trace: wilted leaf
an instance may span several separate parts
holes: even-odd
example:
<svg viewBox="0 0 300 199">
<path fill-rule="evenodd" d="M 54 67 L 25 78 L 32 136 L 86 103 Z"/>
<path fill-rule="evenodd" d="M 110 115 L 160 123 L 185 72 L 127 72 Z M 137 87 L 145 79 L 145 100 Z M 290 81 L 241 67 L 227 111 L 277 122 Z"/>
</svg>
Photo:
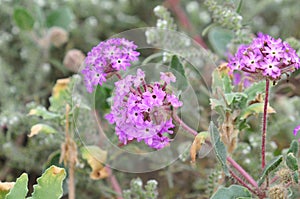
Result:
<svg viewBox="0 0 300 199">
<path fill-rule="evenodd" d="M 15 184 L 15 182 L 0 182 L 0 199 L 4 199 L 5 197 L 13 187 Z"/>
<path fill-rule="evenodd" d="M 31 137 L 38 134 L 42 132 L 43 133 L 50 134 L 57 133 L 57 131 L 55 129 L 48 125 L 44 124 L 37 124 L 33 126 L 32 126 L 30 134 L 29 133 L 28 137 Z"/>
<path fill-rule="evenodd" d="M 263 113 L 264 107 L 264 103 L 254 103 L 249 106 L 241 113 L 240 118 L 242 120 L 247 118 L 251 115 L 256 114 Z M 273 113 L 277 113 L 276 112 L 273 108 L 268 105 L 267 109 L 267 113 L 269 114 Z"/>
<path fill-rule="evenodd" d="M 26 196 L 28 191 L 27 185 L 28 183 L 28 175 L 25 173 L 23 173 L 16 181 L 15 185 L 14 185 L 10 191 L 6 196 L 5 199 L 25 199 Z"/>
<path fill-rule="evenodd" d="M 34 191 L 32 195 L 31 199 L 58 199 L 63 195 L 63 191 L 62 187 L 63 181 L 66 177 L 66 173 L 64 169 L 54 166 L 52 166 L 46 170 L 41 177 L 36 180 L 38 184 L 33 186 L 34 187 Z"/>
<path fill-rule="evenodd" d="M 92 170 L 92 171 L 90 174 L 91 179 L 95 179 L 94 180 L 106 178 L 108 176 L 108 172 L 104 166 L 103 164 L 106 160 L 107 156 L 107 151 L 105 151 L 101 149 L 97 146 L 88 146 L 81 148 L 81 151 L 83 159 L 87 160 L 88 164 L 91 166 Z"/>
<path fill-rule="evenodd" d="M 279 156 L 275 158 L 265 167 L 261 176 L 258 182 L 259 187 L 263 182 L 264 182 L 265 178 L 267 175 L 278 167 L 282 161 L 283 157 L 281 154 L 280 156 Z"/>
<path fill-rule="evenodd" d="M 66 105 L 66 104 L 70 104 L 72 103 L 71 94 L 71 78 L 67 78 L 63 79 L 59 79 L 57 80 L 55 85 L 52 90 L 52 95 L 49 99 L 51 106 L 50 104 L 49 110 L 55 112 L 60 112 L 66 110 L 64 109 Z"/>
<path fill-rule="evenodd" d="M 247 198 L 251 197 L 252 194 L 251 193 L 248 189 L 242 186 L 236 185 L 231 185 L 231 186 L 227 188 L 223 187 L 219 188 L 216 192 L 211 198 L 212 199 L 233 199 L 246 197 Z"/>
<path fill-rule="evenodd" d="M 229 173 L 227 163 L 227 153 L 226 148 L 223 142 L 221 141 L 218 129 L 217 128 L 211 120 L 209 128 L 210 136 L 214 149 L 215 153 L 217 157 L 217 158 L 221 164 L 223 169 L 224 173 L 229 176 Z"/>
<path fill-rule="evenodd" d="M 197 133 L 197 137 L 196 135 L 195 138 L 191 146 L 190 151 L 191 161 L 192 163 L 196 161 L 196 155 L 201 148 L 202 146 L 208 138 L 209 136 L 208 132 L 202 132 L 198 134 Z"/>
<path fill-rule="evenodd" d="M 24 8 L 23 7 L 19 7 L 14 9 L 13 17 L 16 24 L 20 29 L 25 30 L 31 30 L 33 28 L 34 24 L 34 19 L 30 13 Z"/>
<path fill-rule="evenodd" d="M 245 89 L 243 93 L 247 95 L 248 97 L 248 101 L 254 100 L 259 93 L 263 93 L 265 89 L 265 82 L 263 81 L 262 81 L 255 83 L 251 84 L 251 86 Z"/>
</svg>

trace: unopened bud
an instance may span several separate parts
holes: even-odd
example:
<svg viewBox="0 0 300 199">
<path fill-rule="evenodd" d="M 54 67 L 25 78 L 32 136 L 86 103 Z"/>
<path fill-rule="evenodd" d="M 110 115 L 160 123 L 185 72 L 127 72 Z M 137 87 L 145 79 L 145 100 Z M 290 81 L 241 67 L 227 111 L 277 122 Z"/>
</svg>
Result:
<svg viewBox="0 0 300 199">
<path fill-rule="evenodd" d="M 64 58 L 63 63 L 66 68 L 73 72 L 78 72 L 79 69 L 85 58 L 85 56 L 82 51 L 81 51 L 77 49 L 72 49 L 68 51 Z"/>
<path fill-rule="evenodd" d="M 288 183 L 292 181 L 292 178 L 290 170 L 286 168 L 284 168 L 280 169 L 277 173 L 277 174 L 279 177 L 280 181 L 284 183 Z"/>
<path fill-rule="evenodd" d="M 56 47 L 60 47 L 61 46 L 68 41 L 68 39 L 69 35 L 67 31 L 62 28 L 58 27 L 53 27 L 49 29 L 48 33 L 49 39 L 51 43 L 52 44 Z"/>
<path fill-rule="evenodd" d="M 278 185 L 274 186 L 269 189 L 268 195 L 270 199 L 287 199 L 288 195 L 288 192 L 286 188 L 282 186 Z"/>
</svg>

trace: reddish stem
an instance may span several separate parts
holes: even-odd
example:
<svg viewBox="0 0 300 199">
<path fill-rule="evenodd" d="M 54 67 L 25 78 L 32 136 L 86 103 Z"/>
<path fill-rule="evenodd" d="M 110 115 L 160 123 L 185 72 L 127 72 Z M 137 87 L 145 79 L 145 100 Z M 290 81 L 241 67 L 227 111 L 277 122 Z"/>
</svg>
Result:
<svg viewBox="0 0 300 199">
<path fill-rule="evenodd" d="M 257 183 L 243 168 L 236 162 L 232 158 L 228 156 L 227 159 L 228 162 L 238 171 L 239 171 L 239 172 L 250 184 L 256 188 L 258 188 L 258 184 Z"/>
<path fill-rule="evenodd" d="M 176 112 L 176 109 L 174 109 L 173 112 L 173 119 L 184 129 L 191 134 L 195 136 L 198 134 L 197 131 L 196 131 L 191 128 L 181 120 L 178 116 Z"/>
<path fill-rule="evenodd" d="M 108 179 L 111 184 L 112 187 L 117 194 L 118 194 L 117 199 L 123 199 L 122 194 L 122 190 L 116 178 L 112 173 L 111 169 L 108 167 L 106 167 L 109 173 L 109 175 Z"/>
<path fill-rule="evenodd" d="M 266 139 L 267 121 L 267 111 L 268 105 L 269 91 L 269 87 L 270 83 L 269 79 L 266 79 L 265 96 L 264 105 L 263 116 L 263 120 L 262 137 L 261 153 L 262 159 L 261 165 L 262 171 L 265 167 L 265 162 L 266 144 Z"/>
<path fill-rule="evenodd" d="M 165 2 L 167 7 L 174 12 L 174 13 L 177 17 L 182 26 L 187 29 L 187 30 L 191 32 L 195 32 L 195 28 L 193 27 L 184 11 L 181 7 L 180 4 L 180 0 L 166 0 Z M 203 48 L 208 49 L 207 45 L 205 43 L 201 37 L 200 35 L 194 35 L 193 39 L 203 47 Z"/>
<path fill-rule="evenodd" d="M 229 170 L 230 173 L 233 178 L 240 184 L 245 187 L 250 191 L 256 195 L 260 195 L 259 194 L 256 190 L 254 190 L 249 186 L 238 176 L 231 170 Z"/>
</svg>

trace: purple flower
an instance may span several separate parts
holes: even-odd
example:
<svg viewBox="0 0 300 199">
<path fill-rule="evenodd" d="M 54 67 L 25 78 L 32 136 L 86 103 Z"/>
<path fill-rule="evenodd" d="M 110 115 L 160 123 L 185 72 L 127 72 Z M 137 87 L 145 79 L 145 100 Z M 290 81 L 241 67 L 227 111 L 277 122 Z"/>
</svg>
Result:
<svg viewBox="0 0 300 199">
<path fill-rule="evenodd" d="M 97 85 L 102 85 L 110 75 L 120 70 L 125 70 L 131 65 L 130 63 L 137 60 L 140 53 L 136 51 L 137 47 L 133 42 L 123 38 L 113 38 L 103 42 L 100 42 L 97 46 L 93 47 L 91 51 L 89 51 L 85 60 L 85 68 L 81 71 L 84 76 L 84 80 L 87 90 L 91 93 Z"/>
<path fill-rule="evenodd" d="M 253 39 L 253 42 L 249 45 L 241 45 L 237 52 L 234 56 L 229 57 L 229 61 L 228 66 L 232 71 L 236 70 L 240 70 L 251 74 L 255 74 L 264 76 L 272 80 L 279 80 L 282 74 L 292 72 L 300 68 L 300 59 L 295 50 L 291 48 L 288 43 L 284 42 L 280 39 L 276 39 L 268 35 L 259 32 L 257 37 Z"/>
<path fill-rule="evenodd" d="M 113 102 L 110 113 L 105 116 L 105 117 L 110 123 L 115 124 L 115 131 L 119 138 L 119 141 L 126 145 L 129 140 L 136 140 L 140 143 L 142 141 L 149 146 L 155 149 L 160 149 L 168 145 L 171 140 L 168 137 L 169 134 L 173 134 L 174 125 L 172 121 L 172 106 L 176 108 L 182 106 L 182 102 L 170 91 L 166 92 L 165 82 L 162 83 L 156 82 L 150 84 L 146 84 L 145 79 L 145 72 L 138 68 L 136 75 L 129 75 L 115 83 L 116 88 L 114 93 Z"/>
<path fill-rule="evenodd" d="M 300 132 L 300 125 L 298 126 L 294 129 L 293 134 L 296 136 L 298 132 L 299 130 Z"/>
</svg>

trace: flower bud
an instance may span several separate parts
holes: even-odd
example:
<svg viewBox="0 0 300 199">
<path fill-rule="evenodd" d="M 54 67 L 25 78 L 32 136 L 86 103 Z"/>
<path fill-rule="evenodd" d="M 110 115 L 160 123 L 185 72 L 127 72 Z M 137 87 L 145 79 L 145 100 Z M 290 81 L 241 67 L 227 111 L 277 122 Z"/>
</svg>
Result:
<svg viewBox="0 0 300 199">
<path fill-rule="evenodd" d="M 67 31 L 62 28 L 58 27 L 53 27 L 48 30 L 48 34 L 51 45 L 52 44 L 56 47 L 60 47 L 65 43 L 69 40 L 68 39 L 69 35 Z"/>
<path fill-rule="evenodd" d="M 292 178 L 290 170 L 286 168 L 284 168 L 280 169 L 277 173 L 277 175 L 278 175 L 281 182 L 283 183 L 287 183 L 292 182 Z"/>
<path fill-rule="evenodd" d="M 285 187 L 278 185 L 271 187 L 268 192 L 268 195 L 270 199 L 287 199 L 288 193 L 287 189 Z"/>
<path fill-rule="evenodd" d="M 73 72 L 78 72 L 79 69 L 85 58 L 85 56 L 82 51 L 81 51 L 77 49 L 70 49 L 66 54 L 63 61 L 64 66 L 69 70 Z"/>
</svg>

